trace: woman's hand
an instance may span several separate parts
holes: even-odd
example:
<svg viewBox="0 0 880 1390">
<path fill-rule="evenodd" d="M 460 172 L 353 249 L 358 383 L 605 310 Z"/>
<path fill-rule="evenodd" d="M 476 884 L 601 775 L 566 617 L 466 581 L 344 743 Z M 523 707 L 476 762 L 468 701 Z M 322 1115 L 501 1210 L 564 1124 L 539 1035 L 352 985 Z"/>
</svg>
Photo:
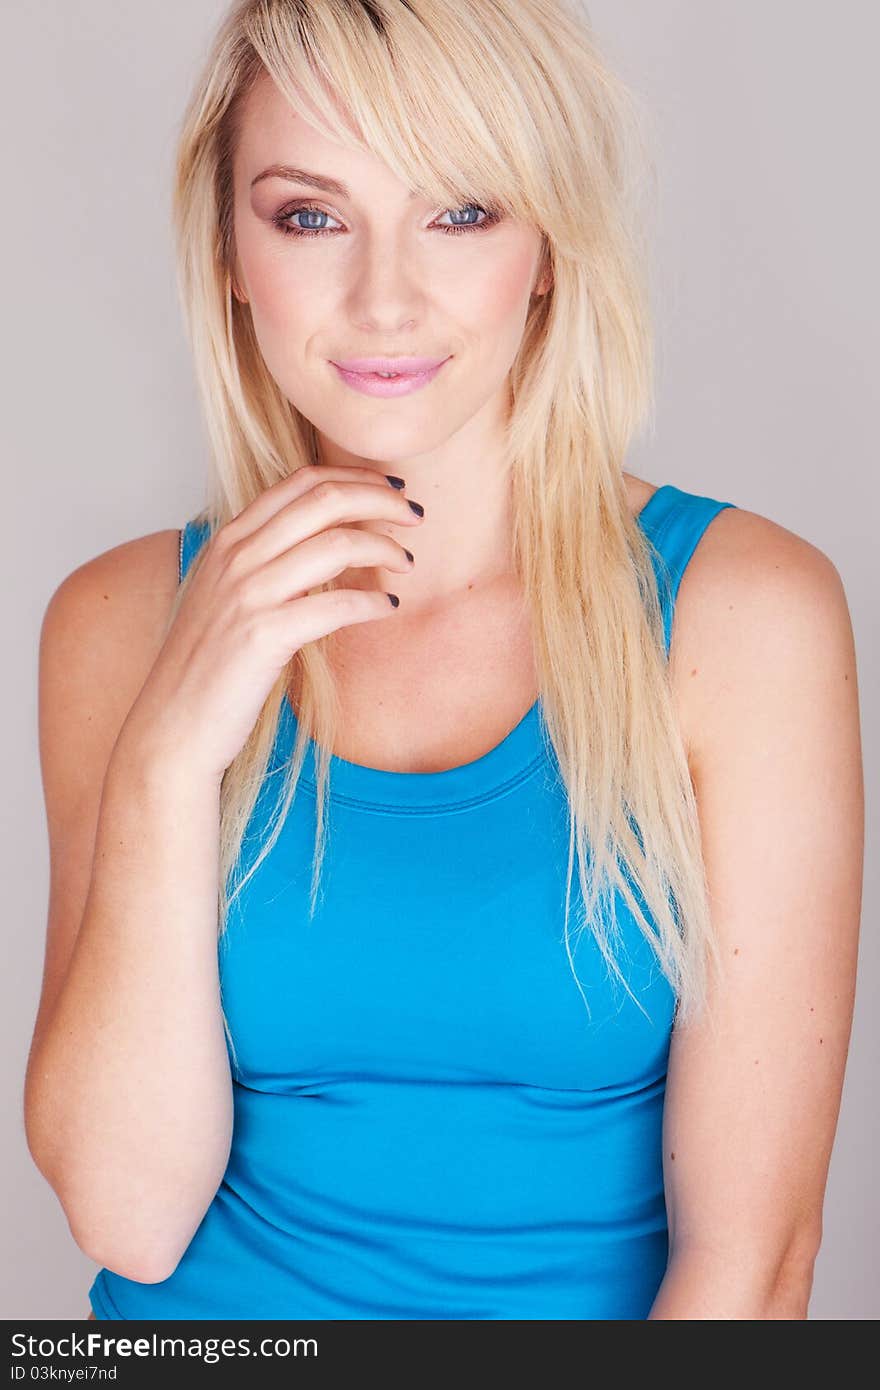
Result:
<svg viewBox="0 0 880 1390">
<path fill-rule="evenodd" d="M 272 686 L 293 655 L 303 645 L 344 626 L 391 616 L 395 608 L 385 591 L 346 587 L 312 595 L 308 591 L 352 567 L 367 566 L 405 572 L 413 566 L 403 545 L 390 536 L 346 524 L 367 519 L 417 527 L 422 518 L 381 473 L 363 466 L 305 466 L 261 494 L 213 537 L 122 731 L 146 741 L 147 748 L 187 759 L 199 773 L 219 781 L 248 738 Z"/>
</svg>

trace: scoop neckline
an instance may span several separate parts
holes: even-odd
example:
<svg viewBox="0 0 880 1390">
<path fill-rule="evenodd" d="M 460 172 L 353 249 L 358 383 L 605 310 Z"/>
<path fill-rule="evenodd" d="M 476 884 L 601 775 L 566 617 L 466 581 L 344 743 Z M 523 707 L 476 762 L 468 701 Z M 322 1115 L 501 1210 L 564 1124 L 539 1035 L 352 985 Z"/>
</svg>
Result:
<svg viewBox="0 0 880 1390">
<path fill-rule="evenodd" d="M 404 771 L 378 768 L 350 761 L 335 754 L 330 756 L 328 792 L 332 801 L 399 813 L 459 811 L 509 793 L 545 765 L 552 752 L 542 715 L 540 696 L 501 741 L 474 760 L 445 769 L 430 771 Z M 285 762 L 296 737 L 297 720 L 286 691 L 281 704 L 276 751 Z M 315 740 L 309 738 L 298 783 L 314 794 L 317 790 Z M 665 498 L 676 489 L 669 483 L 658 486 L 634 518 L 642 525 L 653 518 L 658 498 Z"/>
</svg>

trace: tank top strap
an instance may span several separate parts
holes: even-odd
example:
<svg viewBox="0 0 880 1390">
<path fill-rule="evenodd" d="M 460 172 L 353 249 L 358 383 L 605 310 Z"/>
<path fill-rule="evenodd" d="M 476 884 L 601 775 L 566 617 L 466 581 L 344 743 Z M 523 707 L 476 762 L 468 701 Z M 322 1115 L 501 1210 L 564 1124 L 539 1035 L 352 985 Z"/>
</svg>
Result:
<svg viewBox="0 0 880 1390">
<path fill-rule="evenodd" d="M 674 607 L 683 574 L 706 528 L 719 512 L 736 504 L 683 490 L 666 483 L 653 494 L 644 517 L 643 528 L 653 546 L 653 556 L 663 616 L 666 655 L 669 656 Z"/>
<path fill-rule="evenodd" d="M 201 514 L 195 518 L 188 520 L 180 532 L 179 547 L 179 581 L 183 580 L 195 556 L 210 536 L 210 526 L 207 520 L 201 520 Z"/>
</svg>

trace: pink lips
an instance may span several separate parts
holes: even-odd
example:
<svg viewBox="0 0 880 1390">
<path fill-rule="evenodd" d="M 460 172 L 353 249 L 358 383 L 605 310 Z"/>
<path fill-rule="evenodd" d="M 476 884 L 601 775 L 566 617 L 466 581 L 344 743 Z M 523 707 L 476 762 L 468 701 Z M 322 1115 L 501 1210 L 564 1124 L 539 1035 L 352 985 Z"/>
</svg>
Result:
<svg viewBox="0 0 880 1390">
<path fill-rule="evenodd" d="M 429 383 L 449 358 L 443 359 L 419 357 L 399 357 L 395 358 L 364 358 L 344 359 L 332 362 L 340 376 L 347 384 L 364 394 L 383 397 L 394 397 L 410 393 Z M 381 376 L 380 372 L 394 372 L 395 376 Z"/>
<path fill-rule="evenodd" d="M 396 357 L 369 357 L 346 359 L 334 359 L 334 364 L 347 371 L 360 373 L 393 372 L 404 374 L 417 374 L 431 369 L 441 364 L 445 359 L 431 357 L 400 356 Z"/>
</svg>

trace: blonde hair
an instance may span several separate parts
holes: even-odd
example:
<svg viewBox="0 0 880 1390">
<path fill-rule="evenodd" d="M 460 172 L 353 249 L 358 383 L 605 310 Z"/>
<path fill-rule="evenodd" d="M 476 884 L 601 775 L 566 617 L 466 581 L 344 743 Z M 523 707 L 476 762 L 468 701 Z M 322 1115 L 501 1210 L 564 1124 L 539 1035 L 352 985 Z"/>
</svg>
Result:
<svg viewBox="0 0 880 1390">
<path fill-rule="evenodd" d="M 533 299 L 511 375 L 512 405 L 504 444 L 512 478 L 515 562 L 532 626 L 543 718 L 568 793 L 570 834 L 563 938 L 577 986 L 569 934 L 573 866 L 577 864 L 584 909 L 574 930 L 592 932 L 607 966 L 632 996 L 619 964 L 618 893 L 651 945 L 675 995 L 678 1020 L 688 1021 L 706 1004 L 709 963 L 721 966 L 711 927 L 695 798 L 672 698 L 657 579 L 665 583 L 663 560 L 630 511 L 622 474 L 626 447 L 653 410 L 653 359 L 647 246 L 638 198 L 648 164 L 636 99 L 602 61 L 586 18 L 571 0 L 241 0 L 226 13 L 184 116 L 178 147 L 173 206 L 181 293 L 213 458 L 210 500 L 200 516 L 212 535 L 266 488 L 318 457 L 315 430 L 280 390 L 261 357 L 247 306 L 230 291 L 235 259 L 231 166 L 245 97 L 264 72 L 300 112 L 300 91 L 324 114 L 326 135 L 371 152 L 426 198 L 441 206 L 489 205 L 539 228 L 553 286 Z M 275 843 L 293 800 L 308 741 L 314 739 L 318 799 L 310 910 L 314 913 L 326 840 L 325 807 L 338 706 L 324 638 L 297 651 L 268 698 L 245 745 L 225 773 L 221 790 L 218 932 L 224 936 L 232 903 Z M 242 876 L 242 843 L 266 777 L 285 697 L 297 687 L 297 739 L 260 855 Z M 355 119 L 357 134 L 336 116 L 328 88 Z M 180 586 L 171 619 L 199 565 L 204 546 Z"/>
</svg>

